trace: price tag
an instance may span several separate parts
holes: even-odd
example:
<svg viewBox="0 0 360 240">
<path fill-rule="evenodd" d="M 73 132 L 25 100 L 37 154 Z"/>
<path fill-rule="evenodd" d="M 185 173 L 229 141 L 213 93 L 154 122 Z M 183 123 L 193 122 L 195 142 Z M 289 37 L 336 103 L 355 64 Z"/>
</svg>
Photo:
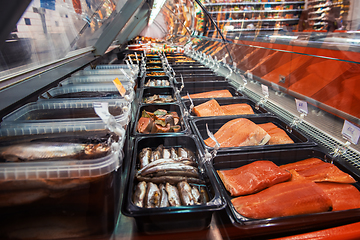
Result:
<svg viewBox="0 0 360 240">
<path fill-rule="evenodd" d="M 360 129 L 358 127 L 346 120 L 345 120 L 342 131 L 342 135 L 348 140 L 354 144 L 356 145 L 358 142 L 359 137 L 360 133 Z"/>
<path fill-rule="evenodd" d="M 269 96 L 268 87 L 267 85 L 261 84 L 262 91 L 263 95 L 268 96 Z"/>
<path fill-rule="evenodd" d="M 126 90 L 118 78 L 115 78 L 113 81 L 113 82 L 117 88 L 121 96 L 124 97 L 126 93 Z"/>
<path fill-rule="evenodd" d="M 135 55 L 137 63 L 139 64 L 139 62 L 138 57 L 136 52 L 135 51 Z"/>
<path fill-rule="evenodd" d="M 108 102 L 95 102 L 93 105 L 96 113 L 106 124 L 111 116 L 108 109 Z"/>
<path fill-rule="evenodd" d="M 298 100 L 300 99 L 295 99 L 297 110 L 300 113 L 308 114 L 308 110 L 307 103 L 306 101 Z"/>
<path fill-rule="evenodd" d="M 250 72 L 249 73 L 248 71 L 247 76 L 250 80 L 253 80 L 253 74 Z"/>
</svg>

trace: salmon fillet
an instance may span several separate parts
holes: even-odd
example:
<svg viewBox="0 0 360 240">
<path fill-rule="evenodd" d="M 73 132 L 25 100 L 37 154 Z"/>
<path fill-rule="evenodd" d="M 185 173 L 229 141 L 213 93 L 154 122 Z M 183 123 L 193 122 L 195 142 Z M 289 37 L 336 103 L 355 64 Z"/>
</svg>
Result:
<svg viewBox="0 0 360 240">
<path fill-rule="evenodd" d="M 225 115 L 222 109 L 218 103 L 215 99 L 213 99 L 201 104 L 194 107 L 193 110 L 196 115 L 200 117 L 211 116 L 220 116 Z"/>
<path fill-rule="evenodd" d="M 254 114 L 254 112 L 252 108 L 249 104 L 232 104 L 228 105 L 225 105 L 221 106 L 221 108 L 223 111 L 225 115 L 237 115 L 250 114 Z"/>
<path fill-rule="evenodd" d="M 229 90 L 214 90 L 216 91 L 202 92 L 203 93 L 190 94 L 190 96 L 192 99 L 199 98 L 220 98 L 233 97 Z M 184 96 L 181 98 L 185 99 L 188 99 L 188 96 Z"/>
<path fill-rule="evenodd" d="M 291 144 L 295 142 L 288 136 L 286 132 L 272 123 L 266 123 L 264 124 L 258 124 L 258 126 L 259 126 L 265 130 L 271 137 L 268 143 L 267 143 L 268 145 L 285 144 Z"/>
<path fill-rule="evenodd" d="M 332 210 L 332 202 L 322 189 L 313 182 L 309 181 L 291 181 L 277 184 L 255 194 L 232 199 L 231 201 L 237 212 L 243 216 L 249 218 L 259 219 L 288 216 L 321 212 Z"/>
<path fill-rule="evenodd" d="M 300 161 L 280 166 L 280 168 L 285 169 L 289 171 L 294 170 L 300 175 L 306 179 L 316 182 L 327 182 L 348 183 L 354 183 L 356 182 L 354 178 L 348 174 L 342 171 L 333 164 L 324 162 L 320 159 L 316 158 L 311 158 Z"/>
<path fill-rule="evenodd" d="M 239 119 L 234 119 L 224 124 L 214 135 L 214 136 L 220 144 L 220 148 L 229 147 L 250 146 L 259 145 L 263 145 L 267 143 L 270 138 L 269 134 L 264 130 L 251 121 L 247 119 L 243 118 L 237 118 Z M 208 139 L 204 140 L 205 144 L 211 147 L 215 147 L 215 143 L 212 139 L 208 138 Z"/>
<path fill-rule="evenodd" d="M 231 196 L 237 196 L 250 194 L 255 193 L 278 183 L 286 181 L 291 178 L 291 173 L 278 167 L 277 165 L 270 161 L 257 161 L 235 169 L 227 170 L 218 170 L 217 172 L 219 176 L 224 184 L 225 188 L 230 192 Z"/>
<path fill-rule="evenodd" d="M 327 183 L 323 182 L 325 183 L 317 183 L 317 184 L 327 195 L 331 200 L 332 202 L 333 207 L 333 211 L 347 210 L 350 209 L 360 208 L 360 193 L 358 189 L 354 186 L 350 184 L 336 183 Z"/>
</svg>

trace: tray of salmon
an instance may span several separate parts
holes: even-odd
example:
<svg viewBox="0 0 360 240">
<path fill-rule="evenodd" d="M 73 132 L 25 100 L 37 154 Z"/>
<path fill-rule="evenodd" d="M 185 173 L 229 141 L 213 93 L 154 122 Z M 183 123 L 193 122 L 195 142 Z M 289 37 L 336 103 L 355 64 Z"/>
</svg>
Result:
<svg viewBox="0 0 360 240">
<path fill-rule="evenodd" d="M 240 97 L 233 97 L 235 98 L 213 99 L 205 98 L 192 100 L 192 102 L 189 100 L 184 100 L 182 101 L 185 108 L 189 113 L 192 118 L 203 117 L 210 117 L 232 115 L 245 115 L 260 114 L 264 114 L 268 113 L 264 108 L 260 107 L 257 110 L 255 107 L 255 103 L 249 99 L 245 99 Z M 191 104 L 193 103 L 193 107 Z"/>
<path fill-rule="evenodd" d="M 224 224 L 230 224 L 252 237 L 255 236 L 275 234 L 308 230 L 327 227 L 337 224 L 338 225 L 360 220 L 360 197 L 359 170 L 343 159 L 333 159 L 317 147 L 281 150 L 274 150 L 263 152 L 251 152 L 221 155 L 216 156 L 213 160 L 211 171 L 219 185 L 220 190 L 227 202 L 226 213 L 229 217 L 224 217 Z"/>
<path fill-rule="evenodd" d="M 201 161 L 203 157 L 200 151 L 199 144 L 195 136 L 186 135 L 180 136 L 169 135 L 165 136 L 148 136 L 137 138 L 135 142 L 133 158 L 131 164 L 123 199 L 122 212 L 125 216 L 134 217 L 139 230 L 146 233 L 188 231 L 195 231 L 205 229 L 209 226 L 213 212 L 224 209 L 225 205 L 215 184 L 214 179 L 209 178 L 207 172 Z"/>
<path fill-rule="evenodd" d="M 282 148 L 304 147 L 309 146 L 316 146 L 315 142 L 309 139 L 304 135 L 295 129 L 290 132 L 286 130 L 287 125 L 276 116 L 269 115 L 253 116 L 235 116 L 209 117 L 205 117 L 191 120 L 191 123 L 194 130 L 198 136 L 204 148 L 211 151 L 219 146 L 218 152 L 244 151 L 255 150 L 266 150 Z M 213 138 L 209 137 L 207 130 L 207 127 L 214 137 Z"/>
<path fill-rule="evenodd" d="M 142 82 L 142 86 L 145 87 L 167 87 L 171 86 L 172 87 L 173 85 L 168 76 L 156 76 L 154 77 L 145 77 L 143 81 Z"/>
<path fill-rule="evenodd" d="M 243 96 L 242 94 L 238 92 L 236 88 L 226 81 L 209 81 L 207 82 L 188 82 L 184 84 L 184 87 L 180 93 L 182 99 L 188 99 L 187 93 L 188 94 L 189 94 L 191 99 L 202 98 L 230 98 L 238 96 Z"/>
<path fill-rule="evenodd" d="M 173 103 L 179 101 L 173 87 L 151 88 L 153 87 L 145 87 L 143 88 L 142 89 L 142 99 L 141 103 L 144 104 L 152 104 Z"/>
<path fill-rule="evenodd" d="M 133 135 L 137 136 L 145 134 L 149 134 L 186 133 L 191 132 L 187 122 L 183 118 L 183 114 L 182 109 L 180 104 L 172 103 L 174 104 L 162 104 L 144 105 L 139 108 L 137 114 L 137 119 L 133 131 Z"/>
</svg>

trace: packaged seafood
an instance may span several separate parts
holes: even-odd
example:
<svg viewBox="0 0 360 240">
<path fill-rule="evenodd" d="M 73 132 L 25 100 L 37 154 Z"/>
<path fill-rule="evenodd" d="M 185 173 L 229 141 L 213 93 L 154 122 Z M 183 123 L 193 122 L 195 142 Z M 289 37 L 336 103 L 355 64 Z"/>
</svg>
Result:
<svg viewBox="0 0 360 240">
<path fill-rule="evenodd" d="M 136 122 L 134 125 L 133 135 L 136 136 L 140 134 L 157 134 L 178 133 L 186 133 L 190 131 L 187 122 L 183 119 L 183 115 L 182 110 L 179 104 L 156 104 L 152 105 L 146 105 L 142 106 L 138 109 Z"/>
<path fill-rule="evenodd" d="M 121 165 L 124 156 L 122 150 L 124 143 L 122 139 L 107 130 L 90 130 L 73 132 L 69 131 L 53 134 L 35 133 L 35 131 L 25 134 L 26 130 L 18 132 L 17 136 L 5 136 L 6 130 L 2 128 L 2 135 L 0 142 L 1 159 L 0 164 L 0 193 L 1 197 L 0 206 L 2 214 L 0 230 L 0 239 L 16 238 L 21 239 L 63 239 L 68 238 L 110 235 L 115 227 L 119 210 L 120 180 L 120 174 L 118 170 Z"/>
<path fill-rule="evenodd" d="M 237 91 L 237 89 L 228 82 L 224 81 L 209 81 L 207 82 L 188 82 L 184 84 L 184 87 L 180 93 L 182 99 L 186 99 L 187 97 L 187 93 L 191 95 L 191 94 L 195 94 L 204 93 L 212 91 L 222 91 L 227 90 L 231 93 L 231 97 L 239 97 L 243 96 L 242 94 Z"/>
<path fill-rule="evenodd" d="M 144 104 L 163 103 L 173 103 L 179 101 L 175 93 L 174 88 L 170 87 L 164 87 L 162 88 L 143 88 L 142 91 L 142 103 Z"/>
<path fill-rule="evenodd" d="M 166 73 L 163 71 L 147 71 L 146 75 L 147 77 L 162 76 L 166 76 Z"/>
<path fill-rule="evenodd" d="M 262 152 L 254 151 L 223 154 L 219 154 L 213 158 L 212 166 L 208 165 L 218 184 L 220 189 L 228 204 L 225 211 L 221 213 L 221 217 L 224 221 L 224 225 L 230 224 L 243 233 L 245 237 L 265 237 L 271 234 L 310 230 L 314 228 L 325 228 L 330 226 L 335 222 L 338 224 L 344 224 L 359 221 L 360 205 L 360 201 L 357 197 L 360 195 L 359 170 L 348 162 L 340 158 L 334 159 L 317 147 L 309 147 L 305 148 L 299 148 L 272 150 Z M 240 197 L 232 197 L 217 172 L 244 167 L 256 162 L 269 161 L 281 168 L 281 166 L 292 165 L 307 159 L 316 158 L 325 163 L 332 164 L 344 173 L 350 176 L 354 179 L 353 183 L 315 182 L 308 180 L 301 179 L 292 171 L 292 178 L 264 189 L 256 193 Z M 262 203 L 266 203 L 271 199 L 271 204 L 268 203 L 264 205 L 259 204 L 259 197 Z M 269 213 L 279 215 L 276 217 L 268 217 Z M 329 175 L 333 175 L 333 171 L 329 168 Z M 312 205 L 306 205 L 311 201 Z M 347 201 L 352 198 L 354 201 Z M 347 193 L 345 189 L 349 190 Z"/>
<path fill-rule="evenodd" d="M 170 81 L 168 76 L 157 76 L 155 77 L 145 77 L 142 84 L 143 87 L 171 87 L 173 86 L 172 81 Z"/>
<path fill-rule="evenodd" d="M 242 129 L 229 127 L 231 123 L 238 123 L 233 120 L 239 119 L 239 117 L 232 116 L 210 117 L 206 117 L 194 119 L 190 122 L 195 132 L 198 136 L 202 144 L 207 151 L 212 151 L 215 144 L 215 142 L 210 139 L 207 133 L 206 126 L 207 124 L 209 129 L 216 137 L 219 130 L 224 131 L 224 135 L 219 139 L 219 143 L 224 142 L 223 147 L 220 146 L 219 152 L 243 151 L 256 150 L 262 151 L 265 150 L 281 148 L 291 148 L 297 146 L 314 146 L 317 144 L 306 137 L 306 136 L 294 129 L 291 133 L 286 131 L 286 124 L 277 117 L 270 115 L 263 116 L 250 115 L 252 116 L 240 117 L 241 118 L 246 118 L 258 126 L 255 130 L 260 134 L 253 136 L 249 128 L 245 130 L 247 131 L 241 132 Z M 273 145 L 268 145 L 267 142 L 272 138 L 259 129 L 259 124 L 268 123 L 270 122 L 274 124 L 286 133 L 286 134 L 294 143 L 277 144 Z M 238 147 L 230 147 L 231 141 L 240 141 L 241 139 L 258 141 L 260 145 L 247 146 L 243 145 Z M 226 140 L 227 137 L 234 136 L 238 137 L 230 141 L 230 138 Z M 251 138 L 246 138 L 245 133 L 250 134 Z M 233 135 L 232 131 L 236 131 L 240 133 Z M 262 140 L 268 140 L 265 142 Z"/>
<path fill-rule="evenodd" d="M 94 100 L 99 99 L 124 99 L 130 102 L 134 99 L 135 94 L 133 89 L 134 85 L 129 82 L 125 82 L 121 85 L 123 85 L 126 91 L 123 98 L 116 87 L 113 83 L 104 83 L 84 84 L 80 84 L 68 85 L 60 87 L 56 87 L 51 89 L 44 93 L 39 96 L 39 100 L 50 99 L 61 99 L 65 100 L 69 99 L 76 100 L 83 100 L 90 99 Z"/>
<path fill-rule="evenodd" d="M 223 209 L 225 204 L 219 196 L 219 192 L 213 185 L 213 179 L 207 177 L 207 168 L 203 172 L 202 156 L 198 142 L 194 136 L 188 135 L 177 136 L 171 135 L 166 136 L 146 137 L 136 138 L 133 157 L 130 167 L 129 176 L 127 180 L 122 209 L 122 214 L 135 218 L 138 228 L 146 233 L 160 233 L 184 231 L 195 231 L 207 228 L 210 223 L 213 212 Z M 193 177 L 186 176 L 189 172 L 181 168 L 180 162 L 185 163 L 187 160 L 192 168 L 198 169 L 197 181 L 192 180 Z M 152 172 L 157 174 L 161 172 L 161 167 L 167 175 L 157 176 L 151 176 Z M 148 178 L 138 178 L 142 174 L 147 174 Z M 157 160 L 151 161 L 152 158 Z"/>
<path fill-rule="evenodd" d="M 255 103 L 252 101 L 248 99 L 240 97 L 235 97 L 231 98 L 217 98 L 216 100 L 219 105 L 222 106 L 237 104 L 246 104 L 251 108 L 255 115 L 256 114 L 264 114 L 268 113 L 265 109 L 260 106 L 258 110 L 255 107 Z M 204 98 L 202 99 L 194 99 L 192 100 L 195 107 L 205 103 L 213 99 L 208 99 Z M 185 108 L 188 112 L 190 110 L 190 106 L 191 104 L 190 100 L 184 99 L 182 101 Z M 198 118 L 198 116 L 194 113 L 194 109 L 193 111 L 189 112 L 190 116 L 193 118 Z"/>
<path fill-rule="evenodd" d="M 1 125 L 3 126 L 23 124 L 37 126 L 45 124 L 46 125 L 54 125 L 55 123 L 59 126 L 70 125 L 83 125 L 83 127 L 88 127 L 92 124 L 102 123 L 102 121 L 96 113 L 94 109 L 94 100 L 85 100 L 79 101 L 75 100 L 71 101 L 67 100 L 61 101 L 49 100 L 45 100 L 27 104 L 17 109 L 3 118 Z M 109 113 L 114 116 L 116 121 L 121 125 L 126 128 L 129 121 L 131 104 L 129 102 L 122 100 L 107 100 Z M 102 99 L 101 101 L 106 101 Z"/>
</svg>

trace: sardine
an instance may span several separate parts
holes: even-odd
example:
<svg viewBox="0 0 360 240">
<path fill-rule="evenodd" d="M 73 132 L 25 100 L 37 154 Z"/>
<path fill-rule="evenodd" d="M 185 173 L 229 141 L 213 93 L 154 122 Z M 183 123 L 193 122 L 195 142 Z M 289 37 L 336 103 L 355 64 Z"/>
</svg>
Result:
<svg viewBox="0 0 360 240">
<path fill-rule="evenodd" d="M 162 184 L 160 184 L 159 187 L 161 195 L 159 207 L 168 207 L 169 205 L 168 195 L 166 191 L 165 186 Z"/>
<path fill-rule="evenodd" d="M 204 184 L 206 183 L 202 180 L 198 178 L 189 177 L 181 176 L 170 176 L 152 177 L 144 177 L 140 175 L 136 175 L 136 179 L 139 181 L 143 181 L 156 183 L 158 184 L 167 182 L 171 184 L 177 184 L 178 182 L 185 181 L 189 183 L 200 184 Z"/>
<path fill-rule="evenodd" d="M 151 153 L 152 155 L 151 150 L 151 148 L 143 148 L 141 152 L 139 153 L 140 167 L 140 168 L 144 168 L 146 166 L 150 163 Z"/>
<path fill-rule="evenodd" d="M 163 150 L 163 158 L 171 158 L 171 153 L 169 149 L 165 148 Z"/>
<path fill-rule="evenodd" d="M 168 195 L 168 199 L 170 206 L 180 206 L 181 204 L 178 189 L 174 186 L 168 183 L 166 183 L 166 187 L 165 188 Z"/>
<path fill-rule="evenodd" d="M 171 170 L 180 171 L 186 171 L 196 173 L 198 173 L 198 171 L 195 167 L 181 163 L 182 162 L 179 162 L 175 163 L 167 163 L 159 165 L 157 165 L 153 167 L 151 167 L 141 172 L 141 176 L 145 176 L 149 174 L 161 171 L 173 171 Z"/>
<path fill-rule="evenodd" d="M 199 204 L 200 202 L 200 194 L 197 187 L 195 186 L 194 185 L 191 189 L 191 192 L 194 199 L 195 204 Z"/>
<path fill-rule="evenodd" d="M 151 162 L 161 159 L 161 155 L 159 151 L 157 150 L 156 150 L 152 151 L 152 153 Z"/>
<path fill-rule="evenodd" d="M 88 158 L 87 155 L 94 155 L 107 153 L 110 149 L 110 146 L 106 144 L 79 144 L 75 143 L 53 142 L 37 142 L 35 143 L 28 143 L 12 145 L 6 147 L 0 148 L 0 157 L 8 161 L 22 161 L 41 160 L 55 158 L 74 158 L 76 159 L 82 156 Z"/>
<path fill-rule="evenodd" d="M 151 182 L 149 182 L 148 181 L 147 188 L 145 199 L 145 207 L 148 208 L 152 208 L 159 207 L 160 201 L 160 195 L 161 197 L 160 191 L 157 185 Z"/>
<path fill-rule="evenodd" d="M 167 158 L 161 158 L 163 159 L 159 159 L 148 164 L 139 170 L 138 169 L 138 174 L 140 174 L 147 169 L 148 169 L 155 166 L 167 163 L 175 163 L 177 162 L 169 158 L 165 159 Z"/>
<path fill-rule="evenodd" d="M 147 185 L 145 181 L 141 181 L 143 182 L 139 182 L 137 186 L 135 192 L 133 196 L 133 202 L 136 206 L 140 207 L 144 207 L 144 199 L 146 192 Z"/>
<path fill-rule="evenodd" d="M 164 146 L 162 144 L 160 145 L 156 148 L 156 152 L 157 150 L 160 154 L 160 155 L 162 159 Z"/>
<path fill-rule="evenodd" d="M 172 159 L 177 160 L 178 158 L 178 156 L 174 148 L 172 148 L 170 149 L 171 157 Z"/>
<path fill-rule="evenodd" d="M 177 152 L 178 156 L 180 159 L 184 159 L 188 158 L 188 154 L 186 150 L 185 149 L 180 147 Z"/>
<path fill-rule="evenodd" d="M 201 204 L 205 204 L 209 201 L 209 197 L 205 188 L 206 187 L 200 187 L 200 202 Z"/>
<path fill-rule="evenodd" d="M 165 170 L 155 172 L 149 175 L 143 175 L 146 176 L 156 177 L 165 176 L 178 176 L 193 177 L 197 178 L 199 177 L 198 173 L 193 171 L 189 171 L 185 170 L 186 171 L 176 170 L 169 170 L 163 169 Z"/>
<path fill-rule="evenodd" d="M 195 203 L 193 195 L 192 197 L 191 189 L 190 185 L 185 181 L 184 181 L 177 183 L 178 190 L 180 194 L 180 198 L 182 203 L 182 205 L 188 206 L 189 205 L 194 205 Z"/>
<path fill-rule="evenodd" d="M 178 161 L 184 164 L 192 166 L 197 167 L 197 163 L 194 161 L 187 159 L 181 159 Z"/>
</svg>

